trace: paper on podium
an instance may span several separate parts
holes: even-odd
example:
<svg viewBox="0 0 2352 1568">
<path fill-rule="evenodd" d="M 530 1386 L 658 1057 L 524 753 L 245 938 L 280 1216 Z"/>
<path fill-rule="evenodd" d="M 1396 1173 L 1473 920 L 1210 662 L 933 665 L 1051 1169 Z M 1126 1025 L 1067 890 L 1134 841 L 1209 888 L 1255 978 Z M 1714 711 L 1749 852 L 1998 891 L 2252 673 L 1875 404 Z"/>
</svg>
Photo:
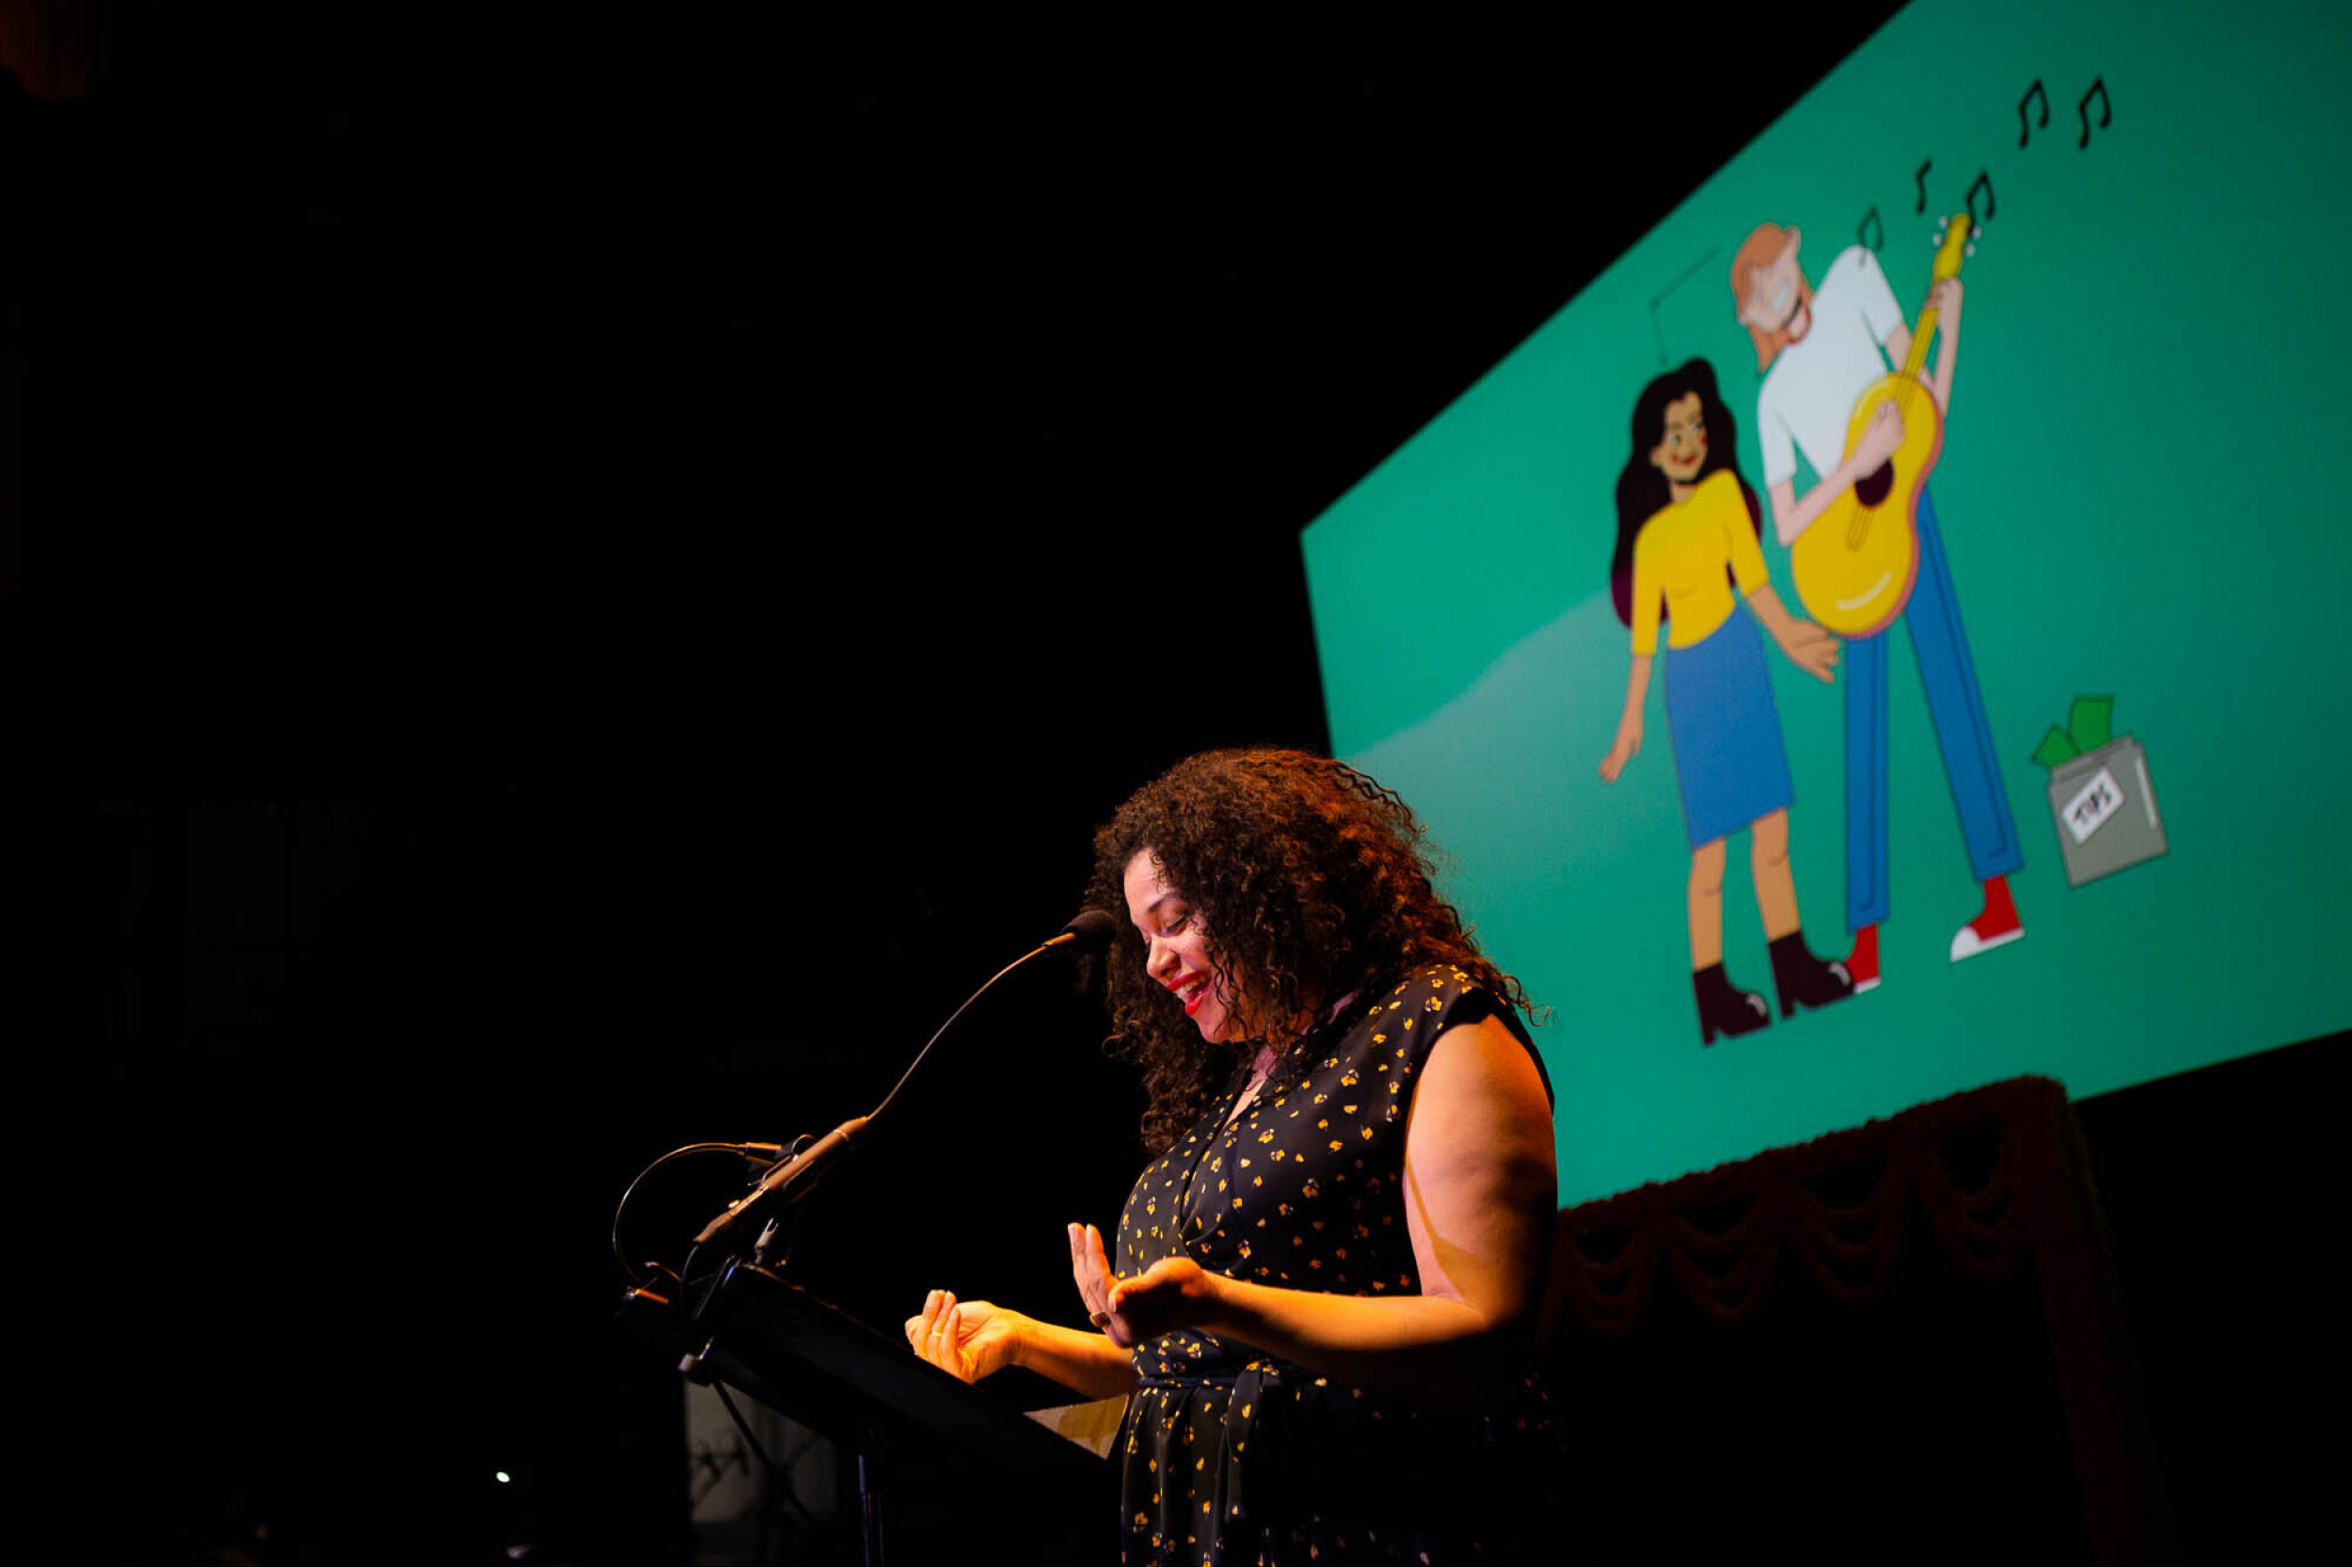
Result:
<svg viewBox="0 0 2352 1568">
<path fill-rule="evenodd" d="M 1099 1458 L 1107 1458 L 1124 1417 L 1129 1396 L 1120 1396 L 1109 1399 L 1026 1412 L 1033 1420 L 1095 1454 Z"/>
</svg>

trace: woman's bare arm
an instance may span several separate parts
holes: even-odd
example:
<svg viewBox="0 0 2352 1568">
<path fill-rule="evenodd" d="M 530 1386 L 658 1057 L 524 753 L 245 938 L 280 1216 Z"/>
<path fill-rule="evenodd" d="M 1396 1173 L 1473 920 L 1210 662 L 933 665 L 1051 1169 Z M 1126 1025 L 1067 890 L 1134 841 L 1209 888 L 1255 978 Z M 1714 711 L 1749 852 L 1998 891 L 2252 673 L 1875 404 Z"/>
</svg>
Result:
<svg viewBox="0 0 2352 1568">
<path fill-rule="evenodd" d="M 965 1382 L 974 1382 L 1009 1365 L 1025 1368 L 1094 1398 L 1114 1398 L 1134 1392 L 1137 1383 L 1129 1352 L 1114 1344 L 1107 1336 L 1047 1323 L 984 1301 L 959 1302 L 949 1291 L 932 1291 L 921 1313 L 905 1321 L 905 1333 L 914 1353 Z"/>
<path fill-rule="evenodd" d="M 1105 1335 L 1031 1321 L 1014 1353 L 1014 1363 L 1097 1399 L 1112 1398 L 1134 1393 L 1139 1383 L 1129 1351 L 1116 1346 Z"/>
<path fill-rule="evenodd" d="M 1551 1112 L 1529 1053 L 1498 1019 L 1447 1030 L 1425 1060 L 1407 1117 L 1404 1168 L 1406 1220 L 1423 1290 L 1420 1295 L 1391 1298 L 1347 1296 L 1261 1285 L 1207 1273 L 1187 1258 L 1168 1259 L 1112 1289 L 1112 1307 L 1129 1332 L 1145 1338 L 1185 1324 L 1248 1342 L 1289 1361 L 1366 1386 L 1410 1398 L 1468 1402 L 1490 1399 L 1517 1379 L 1534 1334 L 1545 1289 L 1556 1200 Z"/>
<path fill-rule="evenodd" d="M 1640 748 L 1644 733 L 1643 712 L 1652 668 L 1652 655 L 1634 655 L 1620 722 L 1611 750 L 1600 765 L 1600 775 L 1604 781 L 1613 783 Z"/>
</svg>

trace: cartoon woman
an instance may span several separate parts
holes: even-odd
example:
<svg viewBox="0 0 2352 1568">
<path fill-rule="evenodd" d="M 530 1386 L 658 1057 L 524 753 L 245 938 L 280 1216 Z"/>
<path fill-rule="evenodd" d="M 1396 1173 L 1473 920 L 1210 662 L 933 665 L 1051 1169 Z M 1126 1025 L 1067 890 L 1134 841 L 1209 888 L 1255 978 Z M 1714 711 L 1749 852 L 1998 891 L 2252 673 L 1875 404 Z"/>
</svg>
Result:
<svg viewBox="0 0 2352 1568">
<path fill-rule="evenodd" d="M 1762 1027 L 1770 1021 L 1765 1001 L 1730 982 L 1722 960 L 1722 890 L 1729 834 L 1751 830 L 1753 879 L 1783 1018 L 1800 1006 L 1821 1007 L 1853 994 L 1845 966 L 1817 958 L 1804 943 L 1789 859 L 1788 810 L 1792 788 L 1757 622 L 1800 669 L 1831 682 L 1839 643 L 1820 626 L 1792 617 L 1772 587 L 1758 543 L 1759 502 L 1733 464 L 1737 435 L 1708 362 L 1695 358 L 1646 386 L 1634 408 L 1630 456 L 1616 484 L 1618 530 L 1611 579 L 1615 609 L 1632 632 L 1632 670 L 1615 741 L 1599 770 L 1613 784 L 1641 747 L 1644 709 L 1661 616 L 1667 623 L 1666 706 L 1692 856 L 1687 903 L 1694 990 L 1703 1046 Z M 1740 615 L 1735 588 L 1755 613 Z"/>
</svg>

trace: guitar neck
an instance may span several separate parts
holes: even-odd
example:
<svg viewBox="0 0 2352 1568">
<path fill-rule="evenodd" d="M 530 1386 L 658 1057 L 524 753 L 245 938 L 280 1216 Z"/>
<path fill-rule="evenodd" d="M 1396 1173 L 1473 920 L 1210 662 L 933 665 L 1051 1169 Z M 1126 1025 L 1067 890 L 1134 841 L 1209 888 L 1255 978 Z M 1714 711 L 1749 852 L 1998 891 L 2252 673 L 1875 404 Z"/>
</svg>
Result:
<svg viewBox="0 0 2352 1568">
<path fill-rule="evenodd" d="M 1921 379 L 1929 346 L 1938 322 L 1938 309 L 1931 304 L 1923 308 L 1916 321 L 1901 372 L 1904 377 L 1915 381 Z"/>
<path fill-rule="evenodd" d="M 1939 238 L 1938 253 L 1931 268 L 1931 287 L 1948 277 L 1957 277 L 1966 257 L 1974 252 L 1969 239 L 1977 231 L 1973 217 L 1967 214 L 1954 214 L 1947 220 Z M 1918 316 L 1900 374 L 1911 381 L 1918 381 L 1925 367 L 1928 348 L 1939 323 L 1932 291 Z"/>
</svg>

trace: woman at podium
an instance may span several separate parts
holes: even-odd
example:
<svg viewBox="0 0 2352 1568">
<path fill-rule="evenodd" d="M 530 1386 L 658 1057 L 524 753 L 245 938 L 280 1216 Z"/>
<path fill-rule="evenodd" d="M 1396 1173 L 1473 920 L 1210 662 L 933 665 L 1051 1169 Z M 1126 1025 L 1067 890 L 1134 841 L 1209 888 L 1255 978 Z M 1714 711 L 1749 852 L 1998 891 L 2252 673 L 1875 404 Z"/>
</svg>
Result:
<svg viewBox="0 0 2352 1568">
<path fill-rule="evenodd" d="M 1098 833 L 1089 907 L 1124 911 L 1130 929 L 1103 961 L 1113 1030 L 1150 1092 L 1144 1136 L 1152 1154 L 1108 1243 L 1094 1225 L 1069 1226 L 1073 1270 L 1092 1325 L 1081 1330 L 934 1291 L 905 1327 L 914 1352 L 966 1381 L 1018 1364 L 1098 1398 L 1131 1396 L 1114 1458 L 1122 1466 L 1122 1554 L 1128 1561 L 1439 1561 L 1523 1557 L 1542 1550 L 1544 1487 L 1557 1483 L 1557 1430 L 1532 1366 L 1556 1209 L 1549 1084 L 1524 1025 L 1520 985 L 1486 958 L 1433 886 L 1420 822 L 1394 794 L 1348 766 L 1300 752 L 1257 750 L 1196 755 L 1137 792 Z"/>
</svg>

